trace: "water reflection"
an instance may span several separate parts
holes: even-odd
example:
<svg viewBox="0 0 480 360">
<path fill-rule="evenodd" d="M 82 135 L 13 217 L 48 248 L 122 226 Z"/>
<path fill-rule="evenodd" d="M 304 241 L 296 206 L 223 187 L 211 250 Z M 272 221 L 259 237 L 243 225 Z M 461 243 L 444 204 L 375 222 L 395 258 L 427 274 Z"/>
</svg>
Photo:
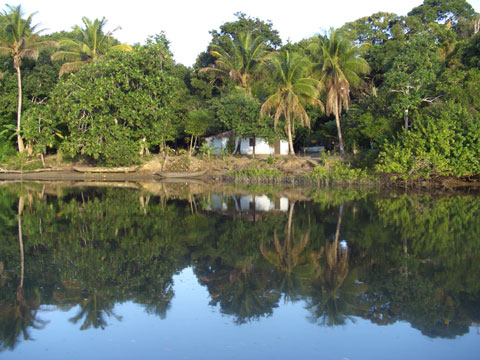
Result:
<svg viewBox="0 0 480 360">
<path fill-rule="evenodd" d="M 22 340 L 30 340 L 29 330 L 49 326 L 37 316 L 41 305 L 53 305 L 65 311 L 75 308 L 77 312 L 69 321 L 81 330 L 106 328 L 110 321 L 121 321 L 123 315 L 115 310 L 116 304 L 131 301 L 144 307 L 146 312 L 163 319 L 167 317 L 174 293 L 172 276 L 191 266 L 200 284 L 208 290 L 211 304 L 240 324 L 270 316 L 284 302 L 303 302 L 310 315 L 308 320 L 323 326 L 344 325 L 349 319 L 362 318 L 382 326 L 405 320 L 427 336 L 451 338 L 468 332 L 469 326 L 480 321 L 480 197 L 454 196 L 444 197 L 399 195 L 386 197 L 378 193 L 328 189 L 303 196 L 290 196 L 227 192 L 214 194 L 162 188 L 162 193 L 148 193 L 131 189 L 89 188 L 84 189 L 13 186 L 0 190 L 0 215 L 4 224 L 0 234 L 0 342 L 1 349 L 13 349 Z"/>
</svg>

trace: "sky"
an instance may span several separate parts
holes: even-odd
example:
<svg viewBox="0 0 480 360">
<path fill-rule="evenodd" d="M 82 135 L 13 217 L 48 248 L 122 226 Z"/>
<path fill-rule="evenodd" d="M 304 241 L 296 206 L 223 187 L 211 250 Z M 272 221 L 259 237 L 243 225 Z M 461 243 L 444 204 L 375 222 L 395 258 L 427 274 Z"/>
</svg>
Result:
<svg viewBox="0 0 480 360">
<path fill-rule="evenodd" d="M 413 8 L 423 3 L 423 0 L 299 0 L 292 1 L 272 0 L 241 0 L 237 1 L 223 0 L 158 0 L 154 1 L 144 0 L 127 1 L 121 0 L 112 1 L 90 0 L 73 1 L 69 0 L 24 0 L 20 2 L 27 14 L 36 12 L 33 23 L 38 23 L 47 30 L 43 34 L 64 30 L 68 31 L 75 25 L 82 25 L 81 17 L 85 16 L 92 19 L 105 17 L 108 21 L 106 30 L 112 30 L 120 25 L 121 30 L 116 31 L 114 36 L 122 42 L 130 44 L 144 43 L 147 37 L 164 31 L 170 43 L 176 62 L 189 66 L 193 64 L 198 54 L 205 50 L 211 38 L 209 31 L 229 21 L 235 21 L 234 12 L 243 12 L 249 16 L 272 21 L 274 29 L 278 30 L 284 44 L 288 41 L 295 42 L 322 32 L 332 27 L 340 27 L 345 23 L 380 11 L 391 12 L 404 16 Z M 480 0 L 468 0 L 476 11 L 480 13 Z M 18 5 L 19 1 L 10 1 L 9 4 Z"/>
</svg>

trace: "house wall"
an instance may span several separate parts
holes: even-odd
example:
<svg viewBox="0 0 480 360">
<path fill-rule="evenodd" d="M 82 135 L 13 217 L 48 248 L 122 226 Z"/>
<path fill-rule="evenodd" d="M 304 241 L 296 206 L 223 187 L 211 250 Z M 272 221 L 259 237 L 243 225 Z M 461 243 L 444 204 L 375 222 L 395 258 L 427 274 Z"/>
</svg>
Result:
<svg viewBox="0 0 480 360">
<path fill-rule="evenodd" d="M 270 145 L 265 138 L 255 137 L 256 144 L 255 149 L 255 154 L 260 155 L 274 155 L 274 144 Z M 229 137 L 217 138 L 211 137 L 205 139 L 206 143 L 214 149 L 212 153 L 216 155 L 220 154 L 226 147 L 229 140 Z M 240 154 L 245 155 L 253 155 L 253 146 L 250 146 L 250 138 L 235 138 L 235 147 L 236 149 L 240 140 Z M 288 142 L 284 140 L 280 140 L 280 155 L 288 155 Z"/>
<path fill-rule="evenodd" d="M 280 154 L 283 155 L 288 155 L 289 151 L 289 148 L 288 141 L 282 140 L 280 142 Z"/>
<path fill-rule="evenodd" d="M 212 154 L 220 154 L 226 147 L 229 140 L 229 138 L 228 137 L 225 137 L 221 138 L 206 138 L 205 140 L 208 146 L 212 146 L 214 150 L 213 150 Z"/>
<path fill-rule="evenodd" d="M 255 154 L 262 155 L 274 155 L 274 146 L 269 144 L 266 139 L 257 137 L 255 139 L 256 144 L 255 149 Z M 240 141 L 240 153 L 244 155 L 249 155 L 253 154 L 253 146 L 250 146 L 250 138 L 242 138 Z M 280 154 L 287 155 L 288 153 L 288 142 L 282 140 L 280 143 Z"/>
</svg>

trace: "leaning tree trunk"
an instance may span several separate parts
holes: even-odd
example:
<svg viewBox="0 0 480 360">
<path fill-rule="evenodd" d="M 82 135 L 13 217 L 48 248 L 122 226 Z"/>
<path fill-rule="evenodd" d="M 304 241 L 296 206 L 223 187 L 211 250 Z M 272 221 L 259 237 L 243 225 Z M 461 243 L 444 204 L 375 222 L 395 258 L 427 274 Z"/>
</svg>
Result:
<svg viewBox="0 0 480 360">
<path fill-rule="evenodd" d="M 340 116 L 338 108 L 338 101 L 335 106 L 335 118 L 337 129 L 338 134 L 339 144 L 340 153 L 342 157 L 345 157 L 344 145 L 342 133 L 341 128 L 340 120 Z"/>
<path fill-rule="evenodd" d="M 20 133 L 21 127 L 21 120 L 22 98 L 22 92 L 21 75 L 20 66 L 16 66 L 17 76 L 18 91 L 17 112 L 17 129 L 16 127 L 17 135 L 18 150 L 21 154 L 25 149 L 22 137 Z"/>
<path fill-rule="evenodd" d="M 290 118 L 287 122 L 287 133 L 289 145 L 289 155 L 295 155 L 293 145 L 292 133 L 291 129 L 291 125 Z"/>
</svg>

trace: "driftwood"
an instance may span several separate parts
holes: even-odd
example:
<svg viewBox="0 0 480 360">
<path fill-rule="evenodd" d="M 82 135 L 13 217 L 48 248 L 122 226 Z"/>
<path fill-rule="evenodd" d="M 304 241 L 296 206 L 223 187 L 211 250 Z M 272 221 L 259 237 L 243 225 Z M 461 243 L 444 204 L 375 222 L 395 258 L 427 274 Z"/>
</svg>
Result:
<svg viewBox="0 0 480 360">
<path fill-rule="evenodd" d="M 74 170 L 78 172 L 85 173 L 125 173 L 134 172 L 138 170 L 139 166 L 121 167 L 111 167 L 113 168 L 105 167 L 92 167 L 84 166 L 86 167 L 78 166 L 74 166 L 73 169 Z"/>
<path fill-rule="evenodd" d="M 203 171 L 193 171 L 179 172 L 163 171 L 155 173 L 155 175 L 157 175 L 163 178 L 194 178 L 203 176 L 206 172 L 206 170 L 201 170 Z"/>
</svg>

